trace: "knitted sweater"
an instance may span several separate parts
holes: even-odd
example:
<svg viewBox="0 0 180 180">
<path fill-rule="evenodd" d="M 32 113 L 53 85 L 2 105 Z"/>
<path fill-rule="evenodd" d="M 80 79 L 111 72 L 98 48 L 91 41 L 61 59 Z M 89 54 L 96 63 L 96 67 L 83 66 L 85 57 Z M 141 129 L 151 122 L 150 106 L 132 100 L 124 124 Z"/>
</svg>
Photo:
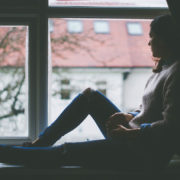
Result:
<svg viewBox="0 0 180 180">
<path fill-rule="evenodd" d="M 163 66 L 162 71 L 158 73 L 154 73 L 149 79 L 146 85 L 143 98 L 142 99 L 142 104 L 140 109 L 140 113 L 136 116 L 128 123 L 131 128 L 136 128 L 140 127 L 144 123 L 149 123 L 152 125 L 143 129 L 142 133 L 142 137 L 147 141 L 160 149 L 165 148 L 173 152 L 177 150 L 177 145 L 180 144 L 180 103 L 180 61 L 176 61 L 170 65 Z"/>
</svg>

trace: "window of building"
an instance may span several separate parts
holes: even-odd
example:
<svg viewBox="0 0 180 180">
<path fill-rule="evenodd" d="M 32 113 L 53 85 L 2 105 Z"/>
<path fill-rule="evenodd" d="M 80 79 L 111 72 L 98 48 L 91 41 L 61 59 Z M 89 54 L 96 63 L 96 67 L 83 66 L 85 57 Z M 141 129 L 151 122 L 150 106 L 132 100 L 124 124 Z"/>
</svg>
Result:
<svg viewBox="0 0 180 180">
<path fill-rule="evenodd" d="M 107 82 L 105 81 L 97 81 L 96 84 L 97 90 L 101 92 L 102 94 L 106 96 L 107 94 L 107 89 L 106 85 L 107 87 Z"/>
<path fill-rule="evenodd" d="M 142 35 L 143 33 L 143 31 L 141 23 L 137 22 L 128 22 L 127 25 L 127 29 L 129 34 L 132 35 Z"/>
<path fill-rule="evenodd" d="M 66 79 L 62 79 L 61 82 L 61 93 L 60 91 L 61 95 L 61 99 L 63 100 L 67 100 L 70 99 L 71 95 L 70 82 L 70 80 Z"/>
<path fill-rule="evenodd" d="M 83 31 L 83 25 L 82 21 L 74 20 L 70 20 L 68 21 L 67 22 L 67 28 L 69 33 L 82 33 Z"/>
<path fill-rule="evenodd" d="M 106 34 L 110 33 L 110 31 L 109 22 L 107 21 L 94 21 L 94 29 L 95 33 L 100 34 Z"/>
<path fill-rule="evenodd" d="M 62 100 L 69 99 L 70 99 L 70 90 L 68 89 L 61 89 L 61 98 Z"/>
</svg>

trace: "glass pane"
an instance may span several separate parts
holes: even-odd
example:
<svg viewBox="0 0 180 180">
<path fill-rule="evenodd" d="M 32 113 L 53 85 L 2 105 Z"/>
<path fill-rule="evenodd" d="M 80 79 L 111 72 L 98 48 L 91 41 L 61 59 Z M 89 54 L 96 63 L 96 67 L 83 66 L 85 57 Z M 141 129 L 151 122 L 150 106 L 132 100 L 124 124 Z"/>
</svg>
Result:
<svg viewBox="0 0 180 180">
<path fill-rule="evenodd" d="M 167 4 L 165 0 L 95 0 L 97 1 L 91 0 L 49 0 L 49 6 L 94 6 L 117 7 L 167 7 Z"/>
<path fill-rule="evenodd" d="M 26 93 L 27 85 L 25 75 L 25 65 L 27 54 L 27 48 L 28 26 L 0 26 L 0 85 L 0 137 L 11 137 L 28 136 L 28 124 L 26 116 L 25 118 L 26 113 L 27 99 Z"/>
<path fill-rule="evenodd" d="M 152 71 L 152 66 L 153 64 L 150 49 L 148 45 L 149 37 L 149 28 L 150 20 L 132 20 L 92 19 L 62 19 L 50 19 L 49 30 L 53 29 L 53 31 L 49 31 L 50 35 L 50 40 L 49 44 L 52 52 L 50 61 L 52 65 L 52 73 L 49 74 L 51 81 L 49 85 L 51 91 L 49 108 L 50 106 L 50 115 L 49 124 L 54 121 L 57 117 L 78 93 L 82 92 L 85 88 L 90 87 L 100 91 L 105 95 L 116 105 L 122 110 L 126 112 L 131 111 L 139 107 L 145 84 Z M 61 143 L 65 141 L 79 141 L 96 139 L 100 139 L 104 138 L 93 119 L 89 115 L 83 123 L 67 135 L 62 138 L 58 143 Z M 67 31 L 68 25 L 68 21 L 77 21 L 82 23 L 84 27 L 82 33 L 71 33 Z M 128 34 L 128 23 L 140 24 L 141 28 L 142 34 L 137 36 L 138 35 Z M 94 28 L 94 22 L 104 22 L 108 23 L 109 34 L 103 32 L 107 30 L 107 26 L 101 26 L 101 31 L 96 32 Z M 51 27 L 53 23 L 53 28 Z"/>
</svg>

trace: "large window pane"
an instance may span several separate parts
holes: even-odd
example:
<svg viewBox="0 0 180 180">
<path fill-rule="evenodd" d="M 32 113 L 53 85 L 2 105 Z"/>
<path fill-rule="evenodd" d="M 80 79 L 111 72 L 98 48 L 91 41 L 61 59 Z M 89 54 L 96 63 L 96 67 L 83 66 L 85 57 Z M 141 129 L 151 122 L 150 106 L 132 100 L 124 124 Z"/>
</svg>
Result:
<svg viewBox="0 0 180 180">
<path fill-rule="evenodd" d="M 28 26 L 0 26 L 0 137 L 11 137 L 28 136 L 28 124 L 26 116 L 25 118 L 26 113 L 27 99 L 26 92 L 27 87 L 25 75 L 25 65 L 27 54 L 27 46 Z"/>
<path fill-rule="evenodd" d="M 165 0 L 95 0 L 97 1 L 93 0 L 49 0 L 49 6 L 97 6 L 114 7 L 167 7 L 167 4 Z"/>
<path fill-rule="evenodd" d="M 152 72 L 152 66 L 153 64 L 150 49 L 148 46 L 149 36 L 149 28 L 150 20 L 120 20 L 98 19 L 50 19 L 49 28 L 54 30 L 50 32 L 50 39 L 52 71 L 50 78 L 51 79 L 50 84 L 51 93 L 50 102 L 50 112 L 51 116 L 49 120 L 49 124 L 55 120 L 56 118 L 78 93 L 82 92 L 85 88 L 90 87 L 98 90 L 108 97 L 109 99 L 123 111 L 131 111 L 139 107 L 141 100 L 141 98 L 146 81 Z M 59 143 L 66 141 L 77 141 L 97 139 L 102 139 L 103 137 L 92 118 L 89 115 L 84 122 L 69 134 L 63 137 Z M 80 22 L 83 26 L 83 31 L 76 33 L 72 33 L 68 31 L 68 22 Z M 129 33 L 128 24 L 138 24 L 141 28 L 141 34 Z M 100 26 L 101 28 L 97 33 L 93 23 L 99 23 L 106 22 L 106 26 Z M 108 33 L 104 33 L 107 29 L 108 25 Z M 51 27 L 53 23 L 53 28 Z"/>
</svg>

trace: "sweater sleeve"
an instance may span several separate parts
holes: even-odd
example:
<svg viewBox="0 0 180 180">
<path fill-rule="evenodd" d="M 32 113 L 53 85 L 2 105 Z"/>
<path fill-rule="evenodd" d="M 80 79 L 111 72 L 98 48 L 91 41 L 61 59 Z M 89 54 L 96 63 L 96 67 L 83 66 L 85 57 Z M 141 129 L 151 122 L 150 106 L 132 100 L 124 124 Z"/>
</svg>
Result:
<svg viewBox="0 0 180 180">
<path fill-rule="evenodd" d="M 134 116 L 134 117 L 138 115 L 141 111 L 142 107 L 142 104 L 140 104 L 138 109 L 134 109 L 133 111 L 128 112 L 128 114 L 130 114 Z"/>
<path fill-rule="evenodd" d="M 128 112 L 128 114 L 130 114 L 134 116 L 134 117 L 139 114 L 140 111 L 135 111 L 131 112 Z"/>
<path fill-rule="evenodd" d="M 163 89 L 162 92 L 163 103 L 162 114 L 162 119 L 161 119 L 146 126 L 147 125 L 141 127 L 142 134 L 147 140 L 151 141 L 156 145 L 165 144 L 169 147 L 173 145 L 177 146 L 178 142 L 180 144 L 178 141 L 177 137 L 179 137 L 180 135 L 180 120 L 179 116 L 180 110 L 180 75 L 179 68 L 178 70 L 169 74 L 164 83 Z"/>
</svg>

